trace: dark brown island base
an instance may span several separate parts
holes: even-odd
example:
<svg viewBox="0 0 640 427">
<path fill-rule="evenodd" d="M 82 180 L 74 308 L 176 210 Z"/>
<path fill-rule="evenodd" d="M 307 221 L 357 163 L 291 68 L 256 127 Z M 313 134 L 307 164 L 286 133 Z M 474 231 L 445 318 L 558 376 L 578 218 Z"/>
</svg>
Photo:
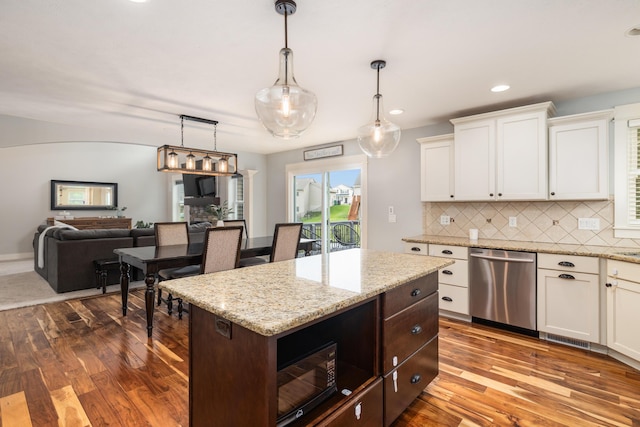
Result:
<svg viewBox="0 0 640 427">
<path fill-rule="evenodd" d="M 176 280 L 161 282 L 160 287 L 191 304 L 189 340 L 190 352 L 190 425 L 194 427 L 242 425 L 261 426 L 345 425 L 389 426 L 438 373 L 438 313 L 437 270 L 454 262 L 447 259 L 356 249 Z"/>
</svg>

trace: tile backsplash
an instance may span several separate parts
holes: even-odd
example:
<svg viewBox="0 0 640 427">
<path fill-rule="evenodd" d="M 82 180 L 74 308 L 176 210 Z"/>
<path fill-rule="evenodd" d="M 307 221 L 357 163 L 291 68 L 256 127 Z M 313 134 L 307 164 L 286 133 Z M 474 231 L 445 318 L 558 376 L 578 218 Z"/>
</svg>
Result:
<svg viewBox="0 0 640 427">
<path fill-rule="evenodd" d="M 441 203 L 429 202 L 423 203 L 423 229 L 425 234 L 459 237 L 468 237 L 470 228 L 479 229 L 479 239 L 486 238 L 502 240 L 530 241 L 549 243 L 577 244 L 603 246 L 640 247 L 640 240 L 615 238 L 613 234 L 614 210 L 614 200 L 594 201 L 486 202 L 445 202 Z M 599 218 L 600 230 L 586 230 L 578 229 L 578 218 Z M 449 225 L 440 225 L 440 215 L 447 215 L 452 219 Z M 509 217 L 517 217 L 517 227 L 509 227 Z"/>
</svg>

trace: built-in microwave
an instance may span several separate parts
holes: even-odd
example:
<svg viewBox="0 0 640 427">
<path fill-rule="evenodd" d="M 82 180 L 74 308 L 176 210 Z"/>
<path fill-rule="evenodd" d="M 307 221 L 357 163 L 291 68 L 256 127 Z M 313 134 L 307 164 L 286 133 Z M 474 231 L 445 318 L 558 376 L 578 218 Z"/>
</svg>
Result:
<svg viewBox="0 0 640 427">
<path fill-rule="evenodd" d="M 301 417 L 337 391 L 336 376 L 336 351 L 337 347 L 334 341 L 323 345 L 292 360 L 288 360 L 279 365 L 277 374 L 278 402 L 277 427 L 285 426 Z"/>
</svg>

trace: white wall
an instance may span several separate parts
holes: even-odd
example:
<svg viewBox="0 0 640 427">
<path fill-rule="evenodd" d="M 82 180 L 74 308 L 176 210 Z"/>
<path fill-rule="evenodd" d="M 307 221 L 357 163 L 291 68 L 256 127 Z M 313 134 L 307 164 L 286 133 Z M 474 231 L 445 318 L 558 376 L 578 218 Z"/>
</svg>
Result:
<svg viewBox="0 0 640 427">
<path fill-rule="evenodd" d="M 138 219 L 147 222 L 170 221 L 170 175 L 156 171 L 156 147 L 119 143 L 85 142 L 68 142 L 29 145 L 0 149 L 0 180 L 3 184 L 0 188 L 0 219 L 2 239 L 0 239 L 0 261 L 33 256 L 32 241 L 35 229 L 48 218 L 60 212 L 50 210 L 50 179 L 110 182 L 118 183 L 118 206 L 126 206 L 125 216 L 132 218 L 133 225 Z M 239 153 L 239 168 L 256 169 L 260 171 L 255 177 L 254 208 L 256 220 L 253 224 L 255 235 L 266 235 L 266 218 L 263 213 L 266 202 L 266 160 L 264 155 Z M 114 215 L 114 211 L 69 211 L 76 216 Z"/>
</svg>

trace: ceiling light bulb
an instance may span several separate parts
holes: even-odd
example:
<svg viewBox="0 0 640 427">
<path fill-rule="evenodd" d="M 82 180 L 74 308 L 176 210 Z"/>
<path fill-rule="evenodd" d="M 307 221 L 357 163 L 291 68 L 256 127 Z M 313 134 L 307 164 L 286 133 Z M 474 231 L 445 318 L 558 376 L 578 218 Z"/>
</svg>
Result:
<svg viewBox="0 0 640 427">
<path fill-rule="evenodd" d="M 173 150 L 168 154 L 167 165 L 168 167 L 172 169 L 178 168 L 178 154 L 174 151 Z"/>
<path fill-rule="evenodd" d="M 404 113 L 404 110 L 402 109 L 393 109 L 389 111 L 389 114 L 394 115 L 399 115 Z"/>
<path fill-rule="evenodd" d="M 501 84 L 503 85 L 497 85 L 491 88 L 491 91 L 495 93 L 500 92 L 506 91 L 506 90 L 510 89 L 510 86 L 505 84 Z"/>
<path fill-rule="evenodd" d="M 212 169 L 212 159 L 208 154 L 203 158 L 202 165 L 202 169 L 205 171 L 211 171 Z"/>
<path fill-rule="evenodd" d="M 195 170 L 196 163 L 195 160 L 195 156 L 190 152 L 186 157 L 186 168 L 190 170 Z"/>
</svg>

